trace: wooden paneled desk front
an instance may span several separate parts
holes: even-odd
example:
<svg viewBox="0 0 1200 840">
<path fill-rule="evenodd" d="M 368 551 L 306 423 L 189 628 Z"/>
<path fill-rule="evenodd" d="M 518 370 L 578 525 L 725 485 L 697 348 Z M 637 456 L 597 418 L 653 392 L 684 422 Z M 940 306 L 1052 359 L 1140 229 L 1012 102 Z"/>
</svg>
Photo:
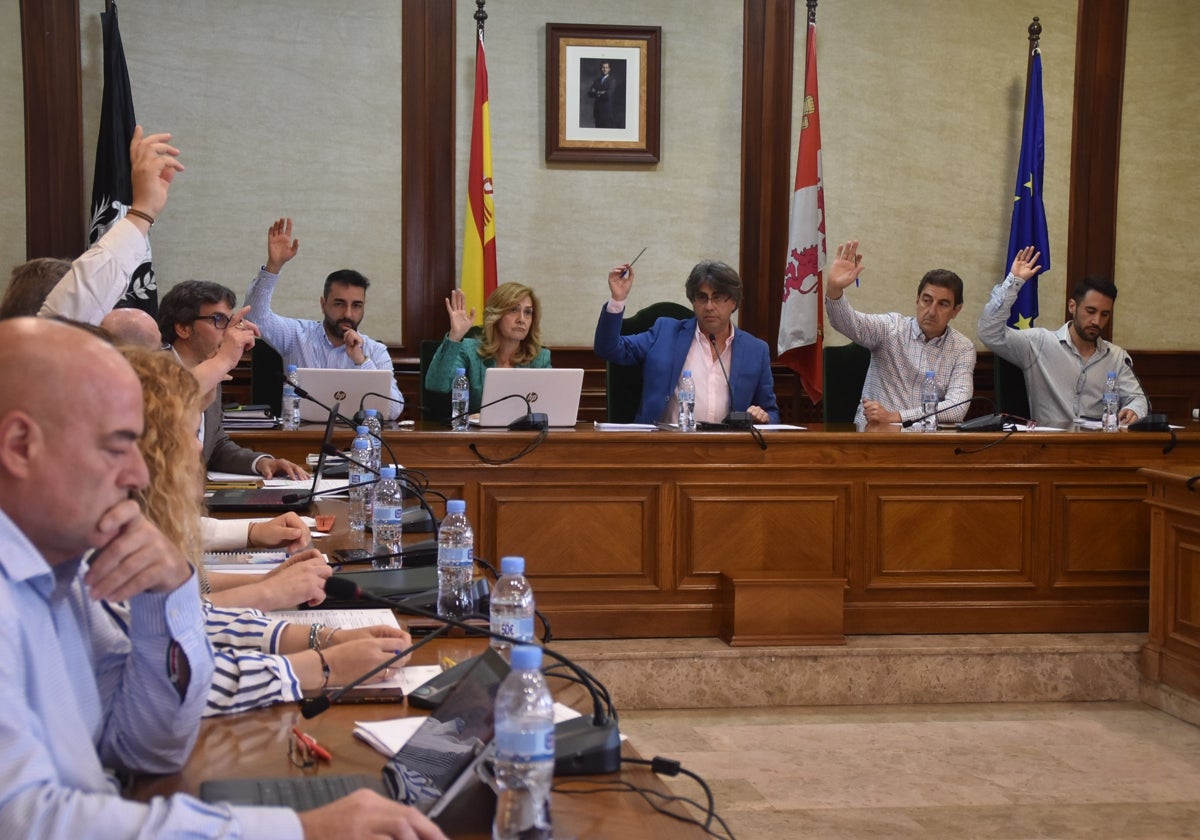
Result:
<svg viewBox="0 0 1200 840">
<path fill-rule="evenodd" d="M 746 433 L 604 432 L 582 425 L 573 430 L 552 430 L 540 444 L 511 463 L 485 464 L 480 455 L 499 461 L 517 455 L 534 439 L 535 432 L 472 431 L 457 433 L 421 425 L 384 433 L 400 464 L 425 471 L 435 489 L 466 500 L 480 556 L 495 561 L 504 554 L 524 554 L 537 597 L 559 638 L 717 636 L 729 603 L 722 579 L 810 578 L 844 597 L 844 630 L 847 634 L 1144 631 L 1147 626 L 1149 547 L 1148 481 L 1138 469 L 1200 462 L 1200 430 L 1189 426 L 1166 455 L 1166 433 L 1022 432 L 1012 434 L 899 431 L 860 434 L 844 426 L 767 433 L 765 451 Z M 297 461 L 316 448 L 320 431 L 314 427 L 293 433 L 249 432 L 234 436 L 246 445 Z M 339 431 L 339 445 L 348 445 L 351 433 Z"/>
</svg>

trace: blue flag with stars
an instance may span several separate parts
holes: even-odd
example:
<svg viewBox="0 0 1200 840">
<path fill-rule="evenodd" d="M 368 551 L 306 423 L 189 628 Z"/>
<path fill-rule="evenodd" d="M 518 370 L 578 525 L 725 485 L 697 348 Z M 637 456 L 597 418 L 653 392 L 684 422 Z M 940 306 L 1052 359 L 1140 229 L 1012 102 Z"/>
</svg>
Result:
<svg viewBox="0 0 1200 840">
<path fill-rule="evenodd" d="M 1043 200 L 1043 174 L 1045 153 L 1041 55 L 1038 49 L 1033 56 L 1030 68 L 1023 124 L 1022 139 L 1015 191 L 1005 272 L 1010 268 L 1018 250 L 1031 245 L 1040 253 L 1041 277 L 1051 268 L 1047 223 Z M 1013 305 L 1007 322 L 1009 326 L 1024 329 L 1031 326 L 1038 315 L 1038 276 L 1024 283 Z"/>
</svg>

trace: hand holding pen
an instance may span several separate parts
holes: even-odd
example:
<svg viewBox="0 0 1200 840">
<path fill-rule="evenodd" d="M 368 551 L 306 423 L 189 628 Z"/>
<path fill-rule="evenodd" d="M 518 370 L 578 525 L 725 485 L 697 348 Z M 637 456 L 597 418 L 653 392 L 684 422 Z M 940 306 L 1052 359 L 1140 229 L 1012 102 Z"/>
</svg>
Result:
<svg viewBox="0 0 1200 840">
<path fill-rule="evenodd" d="M 627 298 L 633 283 L 634 277 L 632 270 L 633 265 L 646 249 L 645 247 L 628 263 L 617 266 L 609 271 L 608 280 L 612 299 L 617 302 L 622 302 Z"/>
</svg>

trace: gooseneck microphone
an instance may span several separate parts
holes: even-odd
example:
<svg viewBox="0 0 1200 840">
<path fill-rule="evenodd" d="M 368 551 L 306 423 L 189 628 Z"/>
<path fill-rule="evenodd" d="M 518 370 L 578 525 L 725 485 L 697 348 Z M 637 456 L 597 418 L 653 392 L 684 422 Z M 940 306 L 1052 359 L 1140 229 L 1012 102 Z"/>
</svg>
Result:
<svg viewBox="0 0 1200 840">
<path fill-rule="evenodd" d="M 723 423 L 732 428 L 748 428 L 753 426 L 753 418 L 747 411 L 734 411 L 734 397 L 731 382 L 717 346 L 715 333 L 709 333 L 707 337 L 716 353 L 716 357 L 727 385 L 730 411 Z"/>
<path fill-rule="evenodd" d="M 397 400 L 396 398 L 376 392 L 365 392 L 361 398 L 358 409 L 351 419 L 358 425 L 362 425 L 362 422 L 365 417 L 365 399 L 369 396 L 373 396 L 397 404 L 401 406 L 401 411 L 403 411 L 405 404 L 403 400 Z"/>
<path fill-rule="evenodd" d="M 375 675 L 388 668 L 449 630 L 451 625 L 447 624 L 431 632 L 421 640 L 400 651 L 390 658 L 358 677 L 334 690 L 325 692 L 318 696 L 303 699 L 300 703 L 301 714 L 306 719 L 310 719 L 322 713 L 343 696 Z"/>
<path fill-rule="evenodd" d="M 985 401 L 994 407 L 993 401 L 986 397 L 980 396 L 976 397 L 974 396 L 967 399 L 908 420 L 904 420 L 901 424 L 902 428 L 908 428 L 931 417 L 937 416 L 946 411 L 969 404 L 975 401 Z M 1003 417 L 1007 415 L 990 415 L 993 417 Z"/>
<path fill-rule="evenodd" d="M 431 507 L 426 500 L 423 489 L 415 482 L 406 475 L 398 472 L 395 480 L 400 482 L 412 495 L 416 497 L 421 508 L 427 515 L 436 541 L 440 525 Z M 348 462 L 379 476 L 381 472 L 370 465 L 357 460 L 337 449 L 335 445 L 328 443 L 322 447 L 326 455 L 344 458 Z M 412 528 L 416 523 L 405 522 L 404 527 Z M 381 479 L 377 478 L 364 484 L 376 484 Z M 344 491 L 349 488 L 337 488 Z M 414 530 L 424 530 L 419 527 Z"/>
<path fill-rule="evenodd" d="M 281 502 L 285 504 L 291 504 L 303 500 L 308 501 L 316 497 L 329 494 L 345 493 L 349 488 L 340 486 L 312 492 L 286 494 L 281 497 Z M 379 478 L 364 482 L 359 486 L 363 486 L 378 483 Z"/>
<path fill-rule="evenodd" d="M 295 392 L 298 396 L 311 402 L 333 414 L 333 409 L 313 396 L 300 386 L 293 386 Z M 398 462 L 390 446 L 383 437 L 368 430 L 368 434 L 377 441 L 387 450 L 389 457 L 393 463 Z M 338 412 L 335 417 L 351 429 L 355 431 L 360 424 Z"/>
<path fill-rule="evenodd" d="M 616 713 L 609 693 L 589 672 L 566 657 L 544 646 L 542 652 L 570 669 L 579 679 L 579 683 L 588 691 L 593 703 L 593 714 L 590 721 L 585 717 L 556 726 L 557 753 L 556 774 L 593 774 L 615 772 L 620 768 L 620 739 Z M 404 602 L 395 602 L 364 590 L 351 580 L 334 575 L 326 581 L 326 593 L 337 598 L 365 600 L 402 613 L 433 619 L 445 625 L 459 628 L 470 634 L 488 636 L 517 646 L 529 643 L 426 610 Z"/>
<path fill-rule="evenodd" d="M 532 411 L 532 403 L 526 395 L 520 394 L 509 394 L 480 406 L 480 409 L 492 406 L 511 399 L 519 399 L 523 401 L 526 407 L 526 415 L 513 420 L 505 427 L 511 431 L 545 431 L 549 428 L 548 415 L 544 413 L 536 413 Z M 456 420 L 477 413 L 469 410 L 468 411 L 453 415 L 446 421 L 451 424 Z"/>
</svg>

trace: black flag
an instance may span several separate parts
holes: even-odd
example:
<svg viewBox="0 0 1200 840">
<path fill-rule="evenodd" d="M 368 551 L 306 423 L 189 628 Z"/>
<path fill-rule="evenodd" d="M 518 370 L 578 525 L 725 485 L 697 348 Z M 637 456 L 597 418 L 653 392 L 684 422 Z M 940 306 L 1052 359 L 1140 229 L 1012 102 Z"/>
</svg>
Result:
<svg viewBox="0 0 1200 840">
<path fill-rule="evenodd" d="M 123 218 L 132 202 L 129 147 L 136 124 L 129 76 L 114 3 L 109 11 L 101 14 L 104 50 L 104 85 L 92 196 L 92 209 L 89 227 L 89 244 L 93 245 L 116 222 Z M 148 248 L 144 260 L 132 274 L 125 293 L 116 306 L 140 308 L 153 315 L 157 315 L 157 289 Z"/>
</svg>

